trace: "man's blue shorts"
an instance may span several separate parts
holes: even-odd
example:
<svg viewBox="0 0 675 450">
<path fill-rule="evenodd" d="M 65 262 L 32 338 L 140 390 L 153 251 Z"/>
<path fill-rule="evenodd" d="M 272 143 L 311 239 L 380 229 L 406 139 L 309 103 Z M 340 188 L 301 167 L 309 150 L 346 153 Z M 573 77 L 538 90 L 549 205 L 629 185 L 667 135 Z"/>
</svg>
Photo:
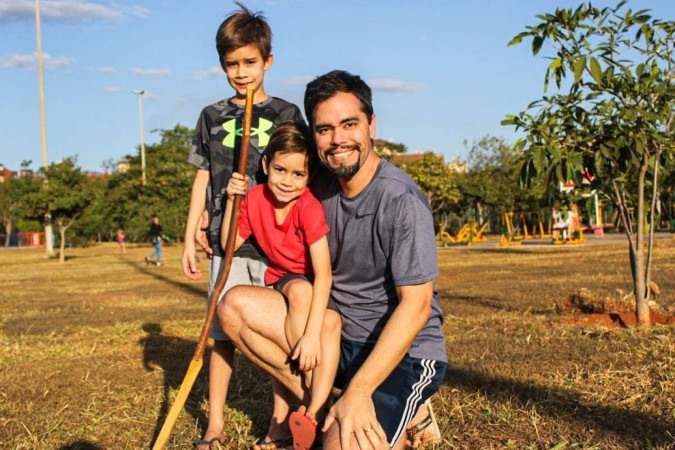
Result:
<svg viewBox="0 0 675 450">
<path fill-rule="evenodd" d="M 447 364 L 440 361 L 412 358 L 407 354 L 390 375 L 376 390 L 372 396 L 378 421 L 386 433 L 389 445 L 393 446 L 402 435 L 422 404 L 434 393 L 439 389 L 445 374 Z M 374 347 L 370 344 L 360 343 L 342 339 L 340 358 L 337 376 L 334 385 L 340 389 L 345 389 L 348 383 L 363 364 Z"/>
</svg>

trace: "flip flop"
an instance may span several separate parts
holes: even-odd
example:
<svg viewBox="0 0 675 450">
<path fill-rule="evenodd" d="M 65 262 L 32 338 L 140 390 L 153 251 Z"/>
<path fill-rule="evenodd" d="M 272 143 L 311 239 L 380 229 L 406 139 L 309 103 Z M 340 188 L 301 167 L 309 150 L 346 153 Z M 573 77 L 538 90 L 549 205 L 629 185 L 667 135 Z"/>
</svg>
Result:
<svg viewBox="0 0 675 450">
<path fill-rule="evenodd" d="M 274 439 L 268 438 L 260 442 L 256 443 L 253 448 L 256 450 L 283 450 L 292 445 L 293 443 L 293 438 L 288 438 Z"/>
<path fill-rule="evenodd" d="M 194 449 L 198 449 L 204 446 L 205 446 L 210 450 L 212 450 L 215 443 L 219 443 L 219 449 L 224 443 L 224 441 L 217 437 L 215 437 L 209 440 L 200 440 L 193 442 L 193 447 Z"/>
<path fill-rule="evenodd" d="M 406 449 L 414 449 L 423 446 L 440 443 L 442 437 L 430 402 L 428 399 L 424 404 L 427 408 L 428 414 L 425 418 L 410 428 L 406 429 Z"/>
<path fill-rule="evenodd" d="M 307 416 L 299 412 L 295 411 L 289 417 L 289 426 L 293 439 L 293 450 L 310 450 L 315 440 L 317 431 L 317 423 Z"/>
</svg>

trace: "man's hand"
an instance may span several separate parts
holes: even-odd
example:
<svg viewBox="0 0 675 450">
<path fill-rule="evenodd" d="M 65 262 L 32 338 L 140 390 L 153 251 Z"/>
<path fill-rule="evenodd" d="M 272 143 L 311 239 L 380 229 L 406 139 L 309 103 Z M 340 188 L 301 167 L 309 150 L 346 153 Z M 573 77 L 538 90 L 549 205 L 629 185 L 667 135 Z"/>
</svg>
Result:
<svg viewBox="0 0 675 450">
<path fill-rule="evenodd" d="M 374 405 L 370 393 L 350 391 L 348 387 L 343 396 L 329 409 L 322 432 L 326 432 L 335 422 L 339 426 L 340 444 L 342 450 L 352 450 L 351 444 L 352 436 L 356 439 L 358 445 L 357 449 L 373 449 L 389 448 L 386 435 L 376 417 Z"/>
<path fill-rule="evenodd" d="M 321 360 L 320 345 L 320 336 L 309 336 L 305 333 L 299 340 L 291 357 L 292 360 L 297 360 L 298 362 L 299 369 L 305 372 L 310 371 L 320 364 Z"/>
</svg>

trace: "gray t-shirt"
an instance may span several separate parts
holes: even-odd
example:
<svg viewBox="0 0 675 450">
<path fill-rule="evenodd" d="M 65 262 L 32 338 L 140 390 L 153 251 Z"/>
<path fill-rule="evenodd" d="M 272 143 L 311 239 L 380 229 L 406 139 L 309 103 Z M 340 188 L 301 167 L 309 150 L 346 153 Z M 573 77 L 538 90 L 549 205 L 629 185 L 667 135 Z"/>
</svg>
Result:
<svg viewBox="0 0 675 450">
<path fill-rule="evenodd" d="M 383 159 L 374 177 L 365 189 L 352 199 L 343 196 L 337 179 L 331 175 L 322 173 L 315 190 L 324 207 L 327 223 L 330 229 L 329 238 L 333 278 L 331 298 L 343 320 L 342 337 L 349 340 L 374 344 L 399 301 L 396 286 L 419 285 L 435 279 L 439 275 L 432 213 L 426 199 L 408 175 Z M 431 315 L 409 350 L 410 356 L 421 359 L 430 359 L 447 362 L 444 336 L 442 330 L 442 313 L 434 290 Z"/>
</svg>

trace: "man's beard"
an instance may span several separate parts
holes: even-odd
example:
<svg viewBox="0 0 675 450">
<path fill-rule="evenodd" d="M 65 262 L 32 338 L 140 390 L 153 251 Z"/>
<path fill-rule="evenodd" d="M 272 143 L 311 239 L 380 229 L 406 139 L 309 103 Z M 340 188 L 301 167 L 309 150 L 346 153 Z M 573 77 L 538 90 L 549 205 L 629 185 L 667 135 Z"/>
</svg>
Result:
<svg viewBox="0 0 675 450">
<path fill-rule="evenodd" d="M 336 167 L 325 164 L 330 172 L 340 178 L 344 179 L 349 180 L 359 171 L 360 167 L 361 160 L 360 156 L 361 150 L 359 146 L 350 146 L 350 148 L 355 150 L 359 152 L 359 157 L 355 163 L 351 165 L 346 165 L 342 164 Z"/>
</svg>

